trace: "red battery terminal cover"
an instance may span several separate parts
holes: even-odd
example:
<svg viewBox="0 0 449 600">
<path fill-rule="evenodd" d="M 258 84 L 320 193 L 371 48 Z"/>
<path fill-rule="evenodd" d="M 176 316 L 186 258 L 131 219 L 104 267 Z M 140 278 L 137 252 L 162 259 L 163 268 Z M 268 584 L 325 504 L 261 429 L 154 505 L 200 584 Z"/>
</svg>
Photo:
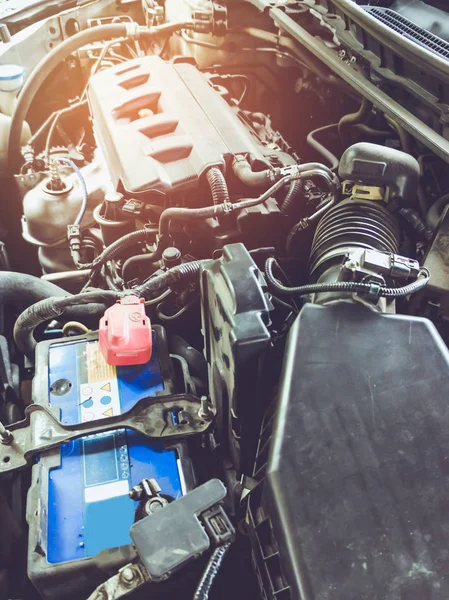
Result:
<svg viewBox="0 0 449 600">
<path fill-rule="evenodd" d="M 152 335 L 151 322 L 145 312 L 145 299 L 130 295 L 121 299 L 112 307 L 108 308 L 100 321 L 99 334 L 99 347 L 106 361 L 110 365 L 120 366 L 144 364 L 150 360 L 152 352 Z"/>
</svg>

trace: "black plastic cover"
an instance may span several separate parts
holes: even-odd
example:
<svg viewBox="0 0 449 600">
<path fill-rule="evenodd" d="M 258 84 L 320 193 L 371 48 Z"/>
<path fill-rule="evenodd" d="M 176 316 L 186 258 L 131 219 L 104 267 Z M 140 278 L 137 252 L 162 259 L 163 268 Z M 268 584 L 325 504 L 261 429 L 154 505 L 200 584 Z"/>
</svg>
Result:
<svg viewBox="0 0 449 600">
<path fill-rule="evenodd" d="M 237 470 L 241 469 L 241 443 L 246 441 L 246 431 L 255 421 L 255 415 L 260 412 L 260 394 L 258 394 L 258 382 L 260 378 L 260 359 L 271 343 L 271 337 L 267 326 L 271 305 L 267 297 L 267 291 L 265 282 L 253 259 L 243 244 L 237 243 L 224 246 L 222 257 L 204 266 L 201 275 L 202 307 L 202 324 L 205 343 L 205 355 L 209 365 L 209 386 L 212 401 L 218 410 L 217 425 L 221 435 L 228 436 L 230 452 Z"/>
<path fill-rule="evenodd" d="M 360 142 L 349 147 L 342 155 L 339 166 L 339 175 L 342 179 L 369 185 L 385 187 L 389 188 L 392 199 L 398 199 L 413 204 L 415 199 L 420 177 L 420 167 L 418 161 L 411 155 L 396 149 L 376 144 Z"/>
<path fill-rule="evenodd" d="M 164 579 L 193 559 L 205 552 L 211 545 L 210 539 L 199 519 L 200 515 L 208 509 L 222 501 L 226 495 L 226 488 L 220 480 L 212 479 L 162 509 L 132 525 L 130 534 L 139 555 L 150 577 L 156 582 Z"/>
<path fill-rule="evenodd" d="M 269 514 L 280 550 L 281 562 L 290 586 L 292 598 L 304 600 L 445 600 L 449 597 L 449 409 L 449 353 L 431 322 L 421 318 L 377 313 L 363 306 L 342 303 L 325 307 L 308 304 L 303 308 L 290 333 L 280 391 L 280 398 L 267 474 L 264 511 Z"/>
<path fill-rule="evenodd" d="M 263 160 L 261 148 L 222 97 L 214 90 L 196 67 L 186 63 L 169 64 L 157 56 L 145 56 L 97 73 L 90 79 L 88 96 L 93 118 L 95 133 L 106 160 L 110 174 L 115 186 L 120 182 L 128 193 L 157 192 L 170 193 L 195 189 L 201 176 L 208 167 L 217 165 L 223 168 L 237 154 L 248 154 L 255 159 Z"/>
</svg>

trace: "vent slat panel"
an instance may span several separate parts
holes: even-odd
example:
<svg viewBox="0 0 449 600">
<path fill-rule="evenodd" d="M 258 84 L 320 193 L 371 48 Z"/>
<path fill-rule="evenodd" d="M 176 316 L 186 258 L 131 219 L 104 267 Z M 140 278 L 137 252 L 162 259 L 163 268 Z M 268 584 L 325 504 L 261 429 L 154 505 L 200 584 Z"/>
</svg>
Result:
<svg viewBox="0 0 449 600">
<path fill-rule="evenodd" d="M 436 54 L 446 59 L 449 59 L 449 43 L 435 35 L 425 30 L 407 19 L 393 10 L 376 7 L 365 7 L 365 10 L 390 28 Z"/>
</svg>

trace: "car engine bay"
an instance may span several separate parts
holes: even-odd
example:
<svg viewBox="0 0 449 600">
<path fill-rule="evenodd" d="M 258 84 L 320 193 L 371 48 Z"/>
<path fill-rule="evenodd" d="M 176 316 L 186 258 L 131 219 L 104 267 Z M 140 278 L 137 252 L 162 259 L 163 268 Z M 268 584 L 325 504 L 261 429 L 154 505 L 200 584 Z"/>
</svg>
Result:
<svg viewBox="0 0 449 600">
<path fill-rule="evenodd" d="M 449 310 L 449 74 L 449 17 L 439 2 L 356 2 L 340 0 L 217 2 L 213 0 L 109 0 L 78 3 L 12 3 L 0 17 L 0 159 L 2 216 L 0 234 L 0 600 L 112 600 L 120 598 L 311 600 L 441 600 L 449 598 L 447 539 L 449 527 L 445 478 L 448 474 Z M 429 21 L 421 31 L 418 21 L 425 12 Z"/>
</svg>

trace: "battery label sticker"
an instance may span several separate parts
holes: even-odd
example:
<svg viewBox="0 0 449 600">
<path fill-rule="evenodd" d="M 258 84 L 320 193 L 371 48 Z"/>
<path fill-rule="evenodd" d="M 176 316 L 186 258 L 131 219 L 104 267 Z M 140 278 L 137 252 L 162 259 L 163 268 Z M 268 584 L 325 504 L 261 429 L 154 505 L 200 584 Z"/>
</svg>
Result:
<svg viewBox="0 0 449 600">
<path fill-rule="evenodd" d="M 93 342 L 86 345 L 87 382 L 92 383 L 116 379 L 116 367 L 108 364 L 100 350 L 98 342 Z"/>
</svg>

